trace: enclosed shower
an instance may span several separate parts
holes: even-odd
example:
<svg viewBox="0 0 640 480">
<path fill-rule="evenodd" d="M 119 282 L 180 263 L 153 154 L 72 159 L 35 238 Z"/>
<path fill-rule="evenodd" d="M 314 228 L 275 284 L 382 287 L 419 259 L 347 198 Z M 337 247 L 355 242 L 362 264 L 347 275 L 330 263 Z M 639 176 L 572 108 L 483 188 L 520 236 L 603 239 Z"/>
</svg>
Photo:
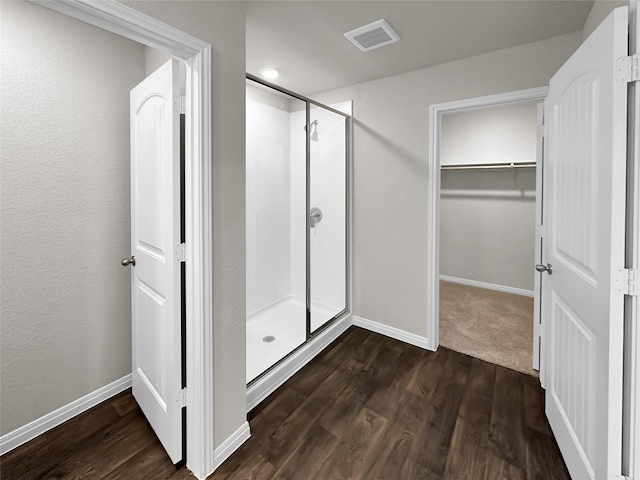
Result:
<svg viewBox="0 0 640 480">
<path fill-rule="evenodd" d="M 334 108 L 322 105 L 248 75 L 246 105 L 246 188 L 247 376 L 247 383 L 252 382 L 307 342 L 325 327 L 347 312 L 348 298 L 347 186 L 348 182 L 348 115 Z"/>
</svg>

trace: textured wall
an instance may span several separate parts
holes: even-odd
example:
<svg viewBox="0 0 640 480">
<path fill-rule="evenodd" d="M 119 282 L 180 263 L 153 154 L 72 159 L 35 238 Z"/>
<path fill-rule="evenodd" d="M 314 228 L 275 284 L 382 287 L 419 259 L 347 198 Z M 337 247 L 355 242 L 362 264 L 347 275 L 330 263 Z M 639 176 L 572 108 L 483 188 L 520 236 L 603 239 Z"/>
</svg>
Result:
<svg viewBox="0 0 640 480">
<path fill-rule="evenodd" d="M 2 148 L 1 173 L 1 311 L 1 434 L 5 434 L 131 372 L 130 301 L 129 272 L 118 263 L 130 251 L 129 178 L 129 90 L 144 78 L 144 54 L 142 46 L 30 3 L 19 2 L 2 2 L 1 138 Z"/>
<path fill-rule="evenodd" d="M 427 336 L 427 205 L 429 105 L 449 101 L 547 85 L 550 78 L 581 42 L 581 32 L 546 40 L 340 89 L 314 96 L 326 104 L 353 98 L 354 126 L 354 314 L 422 336 Z"/>
<path fill-rule="evenodd" d="M 143 47 L 31 4 L 2 2 L 2 353 L 2 434 L 72 401 L 130 372 L 129 273 L 119 265 L 119 259 L 129 251 L 128 90 L 144 77 L 145 60 Z M 214 274 L 215 393 L 216 397 L 215 440 L 218 446 L 245 421 L 245 302 L 244 131 L 245 127 L 244 2 L 122 2 L 212 44 L 212 103 Z M 114 168 L 113 158 L 123 159 L 126 170 Z M 62 67 L 58 60 L 73 63 Z"/>
</svg>

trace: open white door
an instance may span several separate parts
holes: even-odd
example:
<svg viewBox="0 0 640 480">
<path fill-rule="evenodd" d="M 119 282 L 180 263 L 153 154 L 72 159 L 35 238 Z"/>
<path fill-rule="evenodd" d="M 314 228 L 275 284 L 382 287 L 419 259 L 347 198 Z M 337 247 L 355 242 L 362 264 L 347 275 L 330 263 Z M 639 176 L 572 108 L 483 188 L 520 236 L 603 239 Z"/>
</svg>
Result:
<svg viewBox="0 0 640 480">
<path fill-rule="evenodd" d="M 177 60 L 170 60 L 133 89 L 130 96 L 131 154 L 131 210 L 132 288 L 132 373 L 133 395 L 173 462 L 178 463 L 183 457 L 181 355 L 181 275 L 178 255 L 180 240 L 180 134 L 179 111 L 173 103 L 179 96 L 179 73 Z"/>
<path fill-rule="evenodd" d="M 627 82 L 619 79 L 616 70 L 618 59 L 627 55 L 627 7 L 614 10 L 551 79 L 545 118 L 548 128 L 548 147 L 544 171 L 544 259 L 553 268 L 544 275 L 542 288 L 544 317 L 546 414 L 573 479 L 618 479 L 621 472 L 622 412 L 623 295 L 616 287 L 616 280 L 624 265 L 626 133 Z"/>
</svg>

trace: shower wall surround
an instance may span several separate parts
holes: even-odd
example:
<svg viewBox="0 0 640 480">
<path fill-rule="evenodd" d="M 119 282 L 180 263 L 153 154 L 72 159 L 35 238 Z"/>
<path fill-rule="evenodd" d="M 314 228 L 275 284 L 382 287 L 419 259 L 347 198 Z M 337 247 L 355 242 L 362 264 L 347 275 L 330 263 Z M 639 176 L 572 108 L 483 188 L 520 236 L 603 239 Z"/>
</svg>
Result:
<svg viewBox="0 0 640 480">
<path fill-rule="evenodd" d="M 289 101 L 281 100 L 274 96 L 267 97 L 268 93 L 248 85 L 246 105 L 247 112 L 246 179 L 247 295 L 247 314 L 250 315 L 290 294 L 292 290 L 292 261 L 291 242 L 294 231 L 292 227 L 292 204 L 305 204 L 304 186 L 305 182 L 304 169 L 292 179 L 291 162 L 291 145 Z M 304 299 L 304 250 L 302 256 L 302 271 L 295 276 L 302 278 L 302 295 Z M 302 182 L 303 190 L 295 195 L 291 188 L 292 183 Z M 300 219 L 303 225 L 300 229 L 304 247 L 304 211 Z M 303 122 L 300 126 L 299 136 L 304 145 Z M 305 162 L 303 149 L 301 160 Z"/>
<path fill-rule="evenodd" d="M 346 116 L 320 106 L 309 105 L 309 157 L 307 161 L 307 102 L 248 79 L 246 104 L 247 121 L 246 171 L 247 307 L 247 383 L 253 380 L 307 341 L 319 329 L 345 312 L 347 308 L 347 144 Z"/>
</svg>

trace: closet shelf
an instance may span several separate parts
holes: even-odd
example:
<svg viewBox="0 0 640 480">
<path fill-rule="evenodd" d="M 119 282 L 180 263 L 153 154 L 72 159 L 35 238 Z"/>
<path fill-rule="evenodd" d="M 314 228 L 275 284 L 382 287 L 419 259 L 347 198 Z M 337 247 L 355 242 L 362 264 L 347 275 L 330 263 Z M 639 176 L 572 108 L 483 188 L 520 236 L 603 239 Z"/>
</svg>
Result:
<svg viewBox="0 0 640 480">
<path fill-rule="evenodd" d="M 443 170 L 490 170 L 503 169 L 526 168 L 536 168 L 536 162 L 521 162 L 517 163 L 513 162 L 512 163 L 474 164 L 462 164 L 442 165 L 441 168 Z"/>
</svg>

